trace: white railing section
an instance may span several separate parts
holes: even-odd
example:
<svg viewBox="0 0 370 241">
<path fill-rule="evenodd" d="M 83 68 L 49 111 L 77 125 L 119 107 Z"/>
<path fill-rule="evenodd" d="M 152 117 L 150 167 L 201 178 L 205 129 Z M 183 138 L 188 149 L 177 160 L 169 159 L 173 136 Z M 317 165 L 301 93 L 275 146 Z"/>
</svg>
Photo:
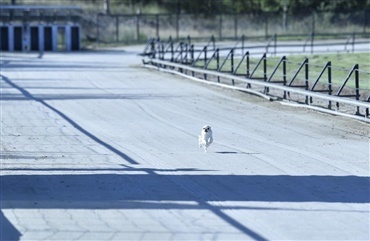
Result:
<svg viewBox="0 0 370 241">
<path fill-rule="evenodd" d="M 162 60 L 147 58 L 143 60 L 144 64 L 149 65 L 155 66 L 160 69 L 167 69 L 169 68 L 178 69 L 177 72 L 181 71 L 181 75 L 188 75 L 183 71 L 186 70 L 191 73 L 195 73 L 209 75 L 222 78 L 233 80 L 237 80 L 247 84 L 251 84 L 263 87 L 272 88 L 280 90 L 320 99 L 350 105 L 356 107 L 360 107 L 368 109 L 370 108 L 370 103 L 365 101 L 361 101 L 344 97 L 339 97 L 339 96 L 323 94 L 323 93 L 306 90 L 268 82 L 251 79 L 230 74 L 213 71 L 194 67 L 177 63 Z M 353 115 L 354 119 L 359 119 L 370 123 L 370 116 L 359 116 Z M 336 114 L 336 111 L 330 111 L 330 113 Z M 172 70 L 171 72 L 176 72 L 176 70 Z M 247 88 L 244 89 L 248 92 Z M 345 116 L 349 116 L 346 113 Z M 193 76 L 190 77 L 194 78 Z M 232 88 L 236 89 L 235 87 Z"/>
</svg>

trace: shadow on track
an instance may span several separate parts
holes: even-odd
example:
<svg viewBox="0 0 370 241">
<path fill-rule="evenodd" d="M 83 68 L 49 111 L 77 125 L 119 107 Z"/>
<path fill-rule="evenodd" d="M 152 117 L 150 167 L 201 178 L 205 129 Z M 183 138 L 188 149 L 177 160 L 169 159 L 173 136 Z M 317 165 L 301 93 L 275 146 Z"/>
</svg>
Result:
<svg viewBox="0 0 370 241">
<path fill-rule="evenodd" d="M 0 209 L 0 240 L 7 241 L 12 241 L 19 240 L 21 236 L 21 234 L 9 221 L 4 215 L 2 211 Z"/>
<path fill-rule="evenodd" d="M 242 210 L 243 206 L 213 206 L 211 202 L 235 201 L 280 202 L 315 202 L 338 203 L 369 203 L 369 178 L 353 176 L 293 176 L 279 175 L 275 176 L 261 175 L 250 176 L 228 175 L 210 175 L 174 174 L 170 173 L 160 174 L 161 169 L 152 169 L 146 168 L 142 169 L 143 174 L 136 174 L 141 168 L 125 168 L 126 173 L 110 174 L 79 174 L 75 175 L 61 174 L 49 174 L 56 169 L 44 169 L 45 174 L 38 173 L 34 175 L 6 175 L 0 177 L 2 185 L 1 203 L 3 203 L 3 209 L 11 208 L 20 209 L 34 208 L 40 209 L 173 209 L 190 210 L 194 209 L 211 211 L 218 217 L 247 235 L 256 240 L 267 240 L 262 236 L 250 229 L 244 224 L 227 214 L 226 210 Z M 199 171 L 195 169 L 187 169 L 178 171 L 190 172 Z M 245 211 L 254 208 L 244 207 Z"/>
<path fill-rule="evenodd" d="M 72 125 L 74 127 L 82 133 L 90 138 L 99 144 L 103 146 L 112 152 L 116 154 L 131 164 L 138 164 L 137 162 L 127 155 L 109 144 L 100 139 L 96 136 L 89 132 L 66 115 L 57 109 L 53 107 L 47 103 L 42 99 L 34 96 L 26 90 L 12 82 L 11 80 L 6 77 L 2 75 L 1 74 L 2 79 L 9 85 L 21 92 L 24 97 L 31 100 L 35 101 L 41 104 L 57 114 Z"/>
<path fill-rule="evenodd" d="M 44 169 L 46 175 L 7 175 L 0 177 L 2 185 L 2 201 L 14 200 L 14 208 L 26 208 L 30 206 L 40 208 L 125 208 L 126 201 L 208 201 L 251 201 L 274 202 L 286 202 L 369 203 L 369 177 L 345 176 L 290 176 L 280 175 L 276 176 L 260 175 L 250 176 L 228 175 L 198 175 L 186 174 L 182 175 L 164 174 L 157 174 L 166 170 L 145 168 L 126 168 L 122 174 L 87 174 L 75 175 L 59 174 L 50 175 L 49 172 L 54 170 Z M 190 195 L 184 184 L 190 184 L 200 188 Z M 201 171 L 194 169 L 186 169 L 178 171 L 189 172 Z M 35 188 L 49 191 L 40 193 L 34 190 Z M 141 171 L 145 174 L 134 174 Z M 201 188 L 204 192 L 197 193 Z M 127 173 L 133 170 L 133 174 Z M 173 172 L 177 170 L 167 170 Z"/>
</svg>

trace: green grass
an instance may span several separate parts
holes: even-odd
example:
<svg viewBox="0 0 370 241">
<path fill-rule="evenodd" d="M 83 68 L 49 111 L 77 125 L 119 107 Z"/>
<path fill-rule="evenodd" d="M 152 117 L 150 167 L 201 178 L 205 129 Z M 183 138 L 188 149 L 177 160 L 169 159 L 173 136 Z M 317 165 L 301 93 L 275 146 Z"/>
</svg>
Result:
<svg viewBox="0 0 370 241">
<path fill-rule="evenodd" d="M 287 56 L 287 80 L 290 80 L 294 75 L 305 58 L 308 58 L 309 64 L 309 76 L 310 82 L 314 82 L 318 77 L 323 68 L 329 60 L 331 62 L 332 80 L 333 85 L 341 85 L 347 77 L 352 68 L 355 64 L 359 64 L 359 70 L 360 89 L 370 90 L 370 52 L 365 53 L 344 53 L 326 54 L 300 55 L 291 55 Z M 267 57 L 267 76 L 270 76 L 279 61 L 282 57 Z M 253 70 L 260 59 L 260 57 L 258 58 L 250 57 L 250 70 Z M 263 65 L 261 64 L 256 70 L 254 77 L 263 77 Z M 231 72 L 231 61 L 228 60 L 223 67 L 222 70 L 227 72 Z M 355 75 L 353 73 L 352 75 L 346 85 L 353 88 L 355 85 L 354 79 Z M 281 77 L 282 79 L 282 65 L 280 65 L 275 74 L 274 79 Z M 245 65 L 244 61 L 239 69 L 238 68 L 237 74 L 245 74 Z M 327 83 L 327 69 L 319 81 L 321 83 Z M 209 66 L 209 69 L 216 69 L 216 61 L 212 60 Z M 304 79 L 304 72 L 303 69 L 297 77 L 297 79 Z M 240 60 L 240 59 L 234 59 L 234 67 L 235 69 Z M 199 62 L 196 66 L 203 67 L 203 62 Z M 223 60 L 219 60 L 221 65 Z"/>
<path fill-rule="evenodd" d="M 355 64 L 359 64 L 359 69 L 370 73 L 370 52 L 364 53 L 347 53 L 325 54 L 303 55 L 293 55 L 287 57 L 288 61 L 295 62 L 302 62 L 304 58 L 309 58 L 309 64 L 324 66 L 330 60 L 333 68 L 339 68 L 346 69 L 350 70 Z M 273 60 L 278 61 L 279 58 L 274 57 L 270 59 Z"/>
<path fill-rule="evenodd" d="M 316 80 L 326 63 L 330 61 L 331 62 L 332 82 L 335 85 L 341 85 L 347 77 L 354 65 L 358 63 L 360 72 L 359 70 L 360 89 L 369 89 L 370 85 L 370 53 L 337 53 L 335 54 L 325 54 L 303 55 L 295 55 L 287 57 L 288 63 L 287 70 L 292 63 L 300 63 L 305 59 L 303 58 L 308 58 L 309 64 L 309 76 L 311 81 Z M 353 73 L 347 83 L 347 86 L 351 87 L 355 87 L 355 74 Z M 276 64 L 279 59 L 281 59 L 276 57 L 268 59 Z M 323 76 L 327 78 L 327 70 Z"/>
</svg>

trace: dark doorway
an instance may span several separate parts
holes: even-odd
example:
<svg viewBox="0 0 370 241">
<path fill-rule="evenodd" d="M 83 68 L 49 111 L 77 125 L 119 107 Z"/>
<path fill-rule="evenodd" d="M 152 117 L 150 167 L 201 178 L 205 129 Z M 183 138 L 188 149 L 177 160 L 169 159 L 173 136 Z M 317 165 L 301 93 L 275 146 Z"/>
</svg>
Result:
<svg viewBox="0 0 370 241">
<path fill-rule="evenodd" d="M 52 27 L 45 27 L 44 30 L 44 50 L 47 51 L 52 51 Z"/>
<path fill-rule="evenodd" d="M 58 26 L 57 37 L 57 49 L 60 51 L 65 51 L 66 49 L 66 33 L 65 26 L 60 26 L 59 28 Z"/>
<path fill-rule="evenodd" d="M 22 43 L 22 27 L 14 27 L 14 50 L 17 51 L 21 51 L 23 50 Z"/>
<path fill-rule="evenodd" d="M 9 30 L 7 26 L 2 26 L 1 29 L 1 33 L 0 31 L 1 36 L 0 40 L 1 46 L 1 50 L 4 51 L 8 51 L 9 49 Z"/>
<path fill-rule="evenodd" d="M 74 51 L 79 50 L 80 48 L 80 40 L 79 31 L 79 27 L 75 26 L 71 28 L 71 50 Z"/>
<path fill-rule="evenodd" d="M 39 28 L 37 27 L 31 27 L 31 51 L 38 51 L 39 49 Z"/>
</svg>

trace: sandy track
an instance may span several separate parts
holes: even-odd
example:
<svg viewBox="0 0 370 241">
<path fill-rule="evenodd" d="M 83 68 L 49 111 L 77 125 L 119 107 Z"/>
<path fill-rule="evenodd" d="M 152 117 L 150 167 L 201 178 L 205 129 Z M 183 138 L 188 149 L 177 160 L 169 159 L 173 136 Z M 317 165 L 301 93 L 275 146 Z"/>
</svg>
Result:
<svg viewBox="0 0 370 241">
<path fill-rule="evenodd" d="M 257 97 L 196 83 L 171 75 L 142 68 L 133 48 L 123 52 L 112 52 L 68 54 L 47 54 L 40 59 L 34 54 L 3 54 L 2 89 L 1 217 L 3 239 L 40 240 L 201 240 L 298 240 L 302 239 L 339 240 L 369 240 L 369 125 L 348 119 L 297 108 L 286 107 Z M 205 154 L 197 145 L 197 136 L 205 123 L 213 126 L 215 142 Z"/>
</svg>

